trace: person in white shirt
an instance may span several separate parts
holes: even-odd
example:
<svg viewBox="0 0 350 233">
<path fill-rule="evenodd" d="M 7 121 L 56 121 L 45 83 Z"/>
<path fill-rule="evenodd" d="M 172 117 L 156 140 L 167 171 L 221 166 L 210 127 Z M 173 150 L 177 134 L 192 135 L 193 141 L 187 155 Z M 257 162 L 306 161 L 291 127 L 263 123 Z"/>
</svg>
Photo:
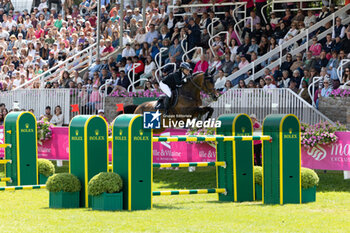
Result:
<svg viewBox="0 0 350 233">
<path fill-rule="evenodd" d="M 5 25 L 8 30 L 11 30 L 13 26 L 16 26 L 17 28 L 17 23 L 11 18 L 13 17 L 8 17 L 8 20 Z"/>
<path fill-rule="evenodd" d="M 215 83 L 215 86 L 214 86 L 216 90 L 223 90 L 224 86 L 225 88 L 226 79 L 224 71 L 221 69 L 220 68 L 218 75 L 218 77 Z"/>
<path fill-rule="evenodd" d="M 123 49 L 122 53 L 122 57 L 126 57 L 126 58 L 135 56 L 136 55 L 135 50 L 131 47 L 130 43 L 127 43 L 126 46 L 127 47 Z"/>
<path fill-rule="evenodd" d="M 0 23 L 0 37 L 2 37 L 6 39 L 7 41 L 9 37 L 9 34 L 1 25 Z"/>
<path fill-rule="evenodd" d="M 24 40 L 23 39 L 23 35 L 24 34 L 20 33 L 18 35 L 18 40 L 16 40 L 14 46 L 19 49 L 20 49 L 24 46 L 22 45 L 26 45 L 26 41 Z"/>
<path fill-rule="evenodd" d="M 140 81 L 140 87 L 141 85 L 142 87 L 145 82 L 147 78 L 148 79 L 152 78 L 153 74 L 153 71 L 156 70 L 156 66 L 155 63 L 150 55 L 148 55 L 145 62 L 145 67 L 144 72 L 140 77 L 140 79 L 144 79 Z"/>
<path fill-rule="evenodd" d="M 48 8 L 48 6 L 46 0 L 42 0 L 38 7 L 38 10 L 41 12 L 45 11 L 44 10 L 44 8 Z"/>
<path fill-rule="evenodd" d="M 19 87 L 21 84 L 20 73 L 18 71 L 14 71 L 12 75 L 12 76 L 16 78 L 13 80 L 13 87 L 16 88 L 14 87 Z"/>
<path fill-rule="evenodd" d="M 276 87 L 277 86 L 272 83 L 272 79 L 271 76 L 266 76 L 265 79 L 266 85 L 262 88 L 265 89 L 275 89 Z"/>
<path fill-rule="evenodd" d="M 63 116 L 62 111 L 60 106 L 59 105 L 55 107 L 54 114 L 50 122 L 51 123 L 57 126 L 62 126 L 63 124 Z"/>
</svg>

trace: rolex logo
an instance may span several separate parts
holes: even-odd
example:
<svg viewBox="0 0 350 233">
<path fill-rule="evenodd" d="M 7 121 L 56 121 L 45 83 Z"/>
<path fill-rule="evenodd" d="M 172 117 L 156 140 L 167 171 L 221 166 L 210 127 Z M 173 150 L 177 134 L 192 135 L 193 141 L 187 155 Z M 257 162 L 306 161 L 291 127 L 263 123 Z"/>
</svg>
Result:
<svg viewBox="0 0 350 233">
<path fill-rule="evenodd" d="M 99 130 L 97 128 L 95 131 L 95 135 L 98 136 L 99 134 Z"/>
<path fill-rule="evenodd" d="M 292 134 L 292 128 L 289 128 L 289 134 Z"/>
<path fill-rule="evenodd" d="M 143 132 L 144 133 L 142 129 L 140 129 L 139 132 L 140 136 L 143 136 Z"/>
<path fill-rule="evenodd" d="M 75 130 L 75 135 L 78 136 L 79 132 L 78 130 Z"/>
<path fill-rule="evenodd" d="M 119 131 L 119 135 L 121 136 L 123 132 L 121 128 Z"/>
<path fill-rule="evenodd" d="M 29 128 L 29 124 L 27 122 L 25 125 L 25 128 L 29 129 L 27 128 Z"/>
<path fill-rule="evenodd" d="M 243 127 L 241 129 L 243 134 L 244 132 L 245 134 L 245 127 Z"/>
</svg>

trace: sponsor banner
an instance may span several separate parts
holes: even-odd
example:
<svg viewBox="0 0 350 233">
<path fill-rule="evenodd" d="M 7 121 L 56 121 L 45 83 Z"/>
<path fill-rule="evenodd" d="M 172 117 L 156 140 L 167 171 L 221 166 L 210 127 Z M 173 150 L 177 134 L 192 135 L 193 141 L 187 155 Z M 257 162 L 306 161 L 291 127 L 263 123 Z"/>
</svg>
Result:
<svg viewBox="0 0 350 233">
<path fill-rule="evenodd" d="M 350 132 L 338 132 L 334 133 L 338 136 L 338 142 L 330 145 L 318 146 L 308 149 L 302 148 L 302 166 L 313 169 L 332 170 L 346 170 L 350 171 Z M 216 153 L 215 148 L 206 143 L 198 144 L 190 144 L 186 142 L 155 142 L 153 145 L 153 163 L 190 162 L 209 162 L 216 161 Z M 38 153 L 39 158 L 44 158 L 54 160 L 69 160 L 68 137 L 68 128 L 64 127 L 55 127 L 52 131 L 52 138 L 41 145 L 38 145 Z M 159 136 L 185 135 L 188 130 L 182 129 L 173 129 L 171 130 L 167 130 Z M 0 126 L 0 144 L 4 142 L 3 126 Z M 0 149 L 0 157 L 4 157 L 3 149 Z"/>
<path fill-rule="evenodd" d="M 206 143 L 191 144 L 187 142 L 153 142 L 153 163 L 167 163 L 190 162 L 212 162 L 216 161 L 216 153 L 215 148 L 211 146 Z M 158 136 L 161 136 L 186 135 L 187 130 L 183 129 L 173 129 L 171 130 L 167 130 Z"/>
<path fill-rule="evenodd" d="M 350 170 L 350 132 L 334 132 L 338 138 L 338 142 L 327 145 L 318 145 L 312 148 L 306 149 L 303 148 L 302 153 L 302 166 L 314 169 L 331 170 Z"/>
</svg>

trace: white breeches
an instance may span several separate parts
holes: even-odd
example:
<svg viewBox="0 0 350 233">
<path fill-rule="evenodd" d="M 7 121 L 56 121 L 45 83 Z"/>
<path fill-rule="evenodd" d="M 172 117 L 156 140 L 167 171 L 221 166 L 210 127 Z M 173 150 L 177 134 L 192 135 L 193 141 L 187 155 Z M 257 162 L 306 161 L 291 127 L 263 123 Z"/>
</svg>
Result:
<svg viewBox="0 0 350 233">
<path fill-rule="evenodd" d="M 159 84 L 160 89 L 170 98 L 171 98 L 172 94 L 172 92 L 168 85 L 165 84 L 161 81 Z"/>
</svg>

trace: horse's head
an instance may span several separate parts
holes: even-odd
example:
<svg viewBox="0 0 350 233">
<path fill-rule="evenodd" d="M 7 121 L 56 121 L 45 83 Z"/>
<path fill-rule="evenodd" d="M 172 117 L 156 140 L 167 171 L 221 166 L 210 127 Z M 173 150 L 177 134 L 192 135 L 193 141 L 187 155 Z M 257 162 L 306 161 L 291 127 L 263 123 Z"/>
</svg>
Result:
<svg viewBox="0 0 350 233">
<path fill-rule="evenodd" d="M 218 94 L 215 88 L 213 74 L 214 76 L 215 70 L 216 69 L 214 69 L 209 72 L 207 71 L 204 75 L 204 80 L 202 86 L 203 90 L 206 94 L 210 95 L 212 99 L 216 101 L 218 97 Z"/>
</svg>

